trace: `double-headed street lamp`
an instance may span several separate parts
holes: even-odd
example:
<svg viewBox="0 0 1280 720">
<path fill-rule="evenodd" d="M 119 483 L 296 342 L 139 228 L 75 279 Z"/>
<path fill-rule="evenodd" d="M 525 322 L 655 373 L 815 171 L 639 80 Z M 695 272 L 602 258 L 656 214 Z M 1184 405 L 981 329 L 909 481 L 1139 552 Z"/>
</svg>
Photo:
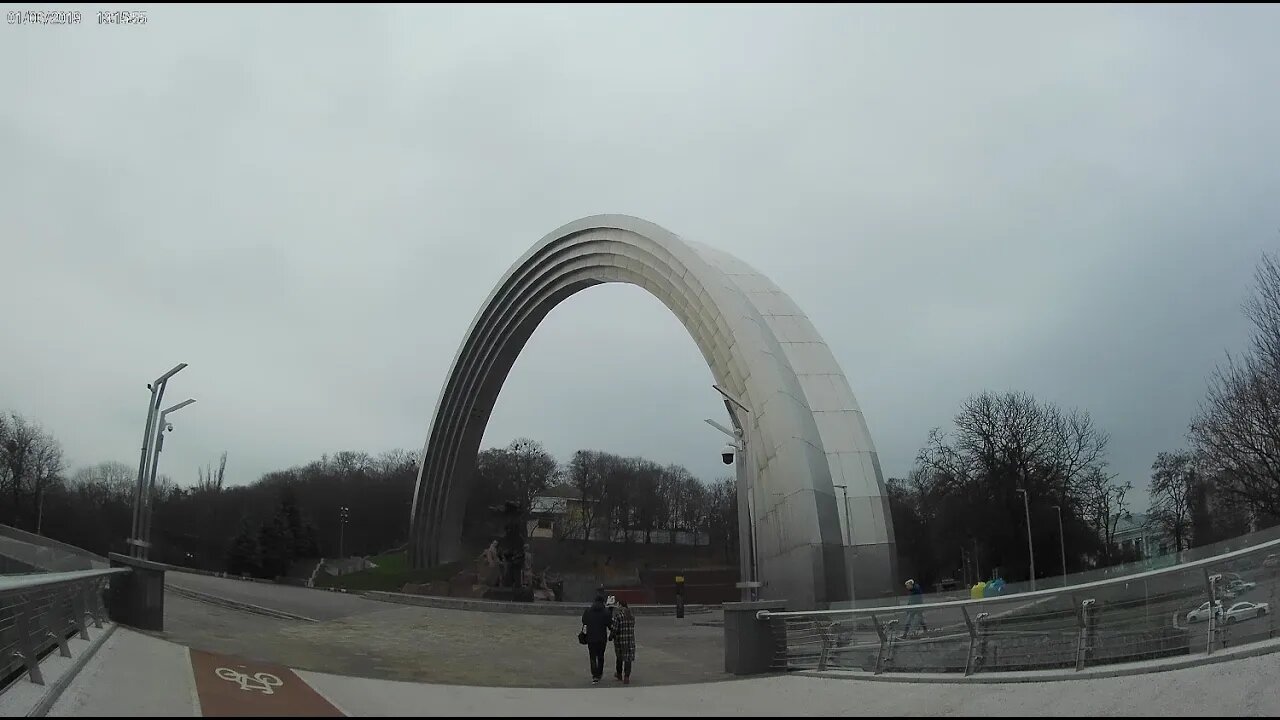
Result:
<svg viewBox="0 0 1280 720">
<path fill-rule="evenodd" d="M 156 414 L 159 409 L 168 380 L 187 366 L 187 363 L 180 363 L 147 386 L 151 394 L 141 450 L 138 474 L 134 490 L 134 495 L 132 525 L 129 539 L 130 553 L 133 557 L 145 558 L 149 542 L 142 536 L 145 522 L 144 514 L 148 508 L 148 461 L 156 439 Z"/>
<path fill-rule="evenodd" d="M 160 414 L 149 470 L 149 475 L 144 500 L 140 538 L 145 544 L 141 546 L 142 550 L 142 557 L 146 557 L 149 549 L 152 524 L 152 503 L 157 473 L 158 459 L 163 447 L 164 433 L 173 431 L 173 425 L 167 422 L 167 416 L 172 413 L 194 403 L 195 399 L 189 399 L 165 409 Z"/>
<path fill-rule="evenodd" d="M 749 457 L 746 429 L 748 425 L 747 418 L 751 411 L 745 404 L 718 385 L 712 387 L 721 394 L 735 429 L 730 430 L 714 420 L 708 419 L 704 421 L 729 437 L 731 441 L 721 450 L 722 461 L 726 464 L 736 464 L 736 480 L 739 535 L 740 575 L 748 579 L 739 583 L 742 601 L 757 600 L 759 587 L 753 503 L 753 483 L 749 482 L 749 475 L 754 469 Z"/>
<path fill-rule="evenodd" d="M 1067 569 L 1065 549 L 1065 540 L 1063 527 L 1062 510 L 1061 504 L 1052 506 L 1057 512 L 1060 535 L 1060 552 L 1062 560 L 1062 569 L 1063 587 L 1066 586 Z"/>
<path fill-rule="evenodd" d="M 1017 492 L 1022 493 L 1024 500 L 1024 509 L 1026 518 L 1027 530 L 1027 536 L 1030 565 L 1030 583 L 1031 591 L 1036 591 L 1036 580 L 1034 558 L 1034 550 L 1032 540 L 1031 520 L 1030 520 L 1028 495 L 1026 490 L 1022 488 L 1016 488 Z"/>
<path fill-rule="evenodd" d="M 345 557 L 344 550 L 344 542 L 345 526 L 349 519 L 350 514 L 349 507 L 345 506 L 340 506 L 339 510 L 340 530 L 339 555 L 340 560 Z"/>
</svg>

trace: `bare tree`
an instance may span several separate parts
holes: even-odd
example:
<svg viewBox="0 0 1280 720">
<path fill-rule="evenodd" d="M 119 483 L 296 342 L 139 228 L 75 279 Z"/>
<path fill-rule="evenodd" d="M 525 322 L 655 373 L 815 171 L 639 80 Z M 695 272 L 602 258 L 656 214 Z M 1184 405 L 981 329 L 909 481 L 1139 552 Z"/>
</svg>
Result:
<svg viewBox="0 0 1280 720">
<path fill-rule="evenodd" d="M 1255 518 L 1280 518 L 1280 263 L 1270 255 L 1264 255 L 1255 271 L 1254 292 L 1245 304 L 1244 311 L 1254 327 L 1249 349 L 1240 357 L 1228 356 L 1210 377 L 1208 390 L 1189 432 L 1193 445 L 1215 485 L 1216 494 L 1228 504 L 1245 509 Z"/>
<path fill-rule="evenodd" d="M 940 553 L 939 548 L 980 547 L 989 566 L 1017 569 L 1027 566 L 1026 512 L 1020 491 L 1027 492 L 1034 546 L 1058 547 L 1054 504 L 1063 509 L 1064 534 L 1074 535 L 1073 548 L 1090 548 L 1089 555 L 1102 537 L 1114 532 L 1116 508 L 1122 506 L 1127 486 L 1119 486 L 1104 470 L 1108 435 L 1096 426 L 1087 412 L 1076 409 L 1065 410 L 1021 392 L 984 392 L 967 398 L 954 419 L 954 432 L 931 431 L 909 482 L 898 484 L 890 505 L 896 527 L 916 527 L 930 536 L 912 546 L 912 561 L 921 577 L 942 577 L 954 571 L 953 552 Z M 1095 528 L 1094 539 L 1081 526 L 1084 522 Z"/>
<path fill-rule="evenodd" d="M 669 487 L 662 467 L 651 461 L 641 458 L 636 458 L 632 460 L 634 468 L 634 510 L 633 514 L 635 529 L 644 533 L 644 544 L 652 543 L 652 535 L 669 517 Z"/>
<path fill-rule="evenodd" d="M 724 553 L 723 558 L 726 563 L 732 563 L 738 552 L 738 522 L 736 481 L 731 477 L 722 477 L 713 484 L 707 494 L 707 521 L 711 544 L 720 546 Z"/>
<path fill-rule="evenodd" d="M 712 509 L 711 502 L 711 494 L 710 489 L 685 470 L 686 476 L 679 480 L 683 488 L 681 493 L 680 518 L 681 526 L 691 532 L 696 546 L 700 537 L 705 537 L 709 536 Z"/>
<path fill-rule="evenodd" d="M 1198 479 L 1195 455 L 1186 451 L 1160 452 L 1152 466 L 1152 475 L 1149 487 L 1149 494 L 1151 498 L 1151 516 L 1160 524 L 1164 531 L 1174 538 L 1176 553 L 1190 547 L 1193 503 L 1196 499 Z"/>
<path fill-rule="evenodd" d="M 221 492 L 224 486 L 224 482 L 227 459 L 227 454 L 224 450 L 220 457 L 219 465 L 216 471 L 210 465 L 202 469 L 198 467 L 198 476 L 196 488 L 197 492 L 210 492 L 214 493 Z"/>
<path fill-rule="evenodd" d="M 103 492 L 124 497 L 132 495 L 136 479 L 137 470 L 124 463 L 111 461 L 107 461 L 77 470 L 70 479 L 70 483 L 73 488 L 100 488 Z"/>
<path fill-rule="evenodd" d="M 367 452 L 349 451 L 341 451 L 336 453 L 328 460 L 334 470 L 340 475 L 354 475 L 358 473 L 366 473 L 375 470 L 375 463 L 373 459 Z"/>
<path fill-rule="evenodd" d="M 416 454 L 404 449 L 396 449 L 379 454 L 373 461 L 373 467 L 381 474 L 388 475 L 408 469 L 417 472 L 418 459 Z"/>
<path fill-rule="evenodd" d="M 567 519 L 569 526 L 566 530 L 566 536 L 576 535 L 580 530 L 584 554 L 587 543 L 596 524 L 598 511 L 601 506 L 604 487 L 603 472 L 605 461 L 604 454 L 597 451 L 578 450 L 571 459 L 565 472 L 566 478 L 570 485 L 579 492 L 579 501 L 577 507 L 569 513 Z"/>
<path fill-rule="evenodd" d="M 506 449 L 512 472 L 508 479 L 509 484 L 505 489 L 509 499 L 518 501 L 526 510 L 532 507 L 533 499 L 553 484 L 560 475 L 560 469 L 555 459 L 541 443 L 527 438 L 519 438 L 510 443 Z"/>
<path fill-rule="evenodd" d="M 614 456 L 607 466 L 604 478 L 604 501 L 602 510 L 606 523 L 606 538 L 610 541 L 619 541 L 628 546 L 632 540 L 631 532 L 633 525 L 635 505 L 637 463 L 635 458 L 622 458 Z"/>
<path fill-rule="evenodd" d="M 42 495 L 49 487 L 59 482 L 64 469 L 62 449 L 56 439 L 37 424 L 16 413 L 10 413 L 7 419 L 0 423 L 0 490 L 8 506 L 6 516 L 11 517 L 14 525 L 20 527 L 25 524 L 32 530 L 38 521 L 38 506 Z M 30 518 L 30 523 L 23 523 L 24 518 Z"/>
<path fill-rule="evenodd" d="M 1280 265 L 1274 257 L 1265 253 L 1255 271 L 1255 293 L 1245 302 L 1245 313 L 1255 328 L 1255 333 L 1251 343 L 1253 354 L 1273 369 L 1280 367 Z"/>
<path fill-rule="evenodd" d="M 675 544 L 677 533 L 681 530 L 693 531 L 696 537 L 698 520 L 697 503 L 697 491 L 702 487 L 685 467 L 678 465 L 670 465 L 662 469 L 662 481 L 659 488 L 665 497 L 666 516 L 664 522 L 670 533 L 670 543 Z"/>
<path fill-rule="evenodd" d="M 1280 515 L 1280 375 L 1255 355 L 1239 359 L 1229 358 L 1210 378 L 1208 392 L 1198 415 L 1191 425 L 1190 436 L 1197 451 L 1222 482 L 1218 488 L 1222 495 L 1258 514 Z"/>
<path fill-rule="evenodd" d="M 1076 491 L 1076 501 L 1085 520 L 1098 535 L 1101 545 L 1102 556 L 1109 562 L 1113 559 L 1114 539 L 1120 521 L 1130 519 L 1132 515 L 1128 509 L 1127 494 L 1132 488 L 1132 483 L 1127 481 L 1121 485 L 1115 482 L 1116 476 L 1104 472 L 1102 468 L 1094 468 L 1084 479 Z"/>
<path fill-rule="evenodd" d="M 1109 434 L 1096 427 L 1088 413 L 1075 409 L 1064 412 L 1050 406 L 1048 417 L 1050 440 L 1048 451 L 1050 459 L 1049 466 L 1055 474 L 1061 497 L 1065 501 L 1070 499 L 1072 488 L 1081 483 L 1085 477 L 1093 474 L 1094 470 L 1105 466 L 1106 449 L 1110 439 Z"/>
</svg>

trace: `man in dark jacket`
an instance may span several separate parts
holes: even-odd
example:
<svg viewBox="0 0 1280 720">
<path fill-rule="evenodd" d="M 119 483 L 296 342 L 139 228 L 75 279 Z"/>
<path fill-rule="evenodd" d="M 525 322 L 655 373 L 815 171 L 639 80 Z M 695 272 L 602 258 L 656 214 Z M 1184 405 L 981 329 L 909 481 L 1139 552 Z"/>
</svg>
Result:
<svg viewBox="0 0 1280 720">
<path fill-rule="evenodd" d="M 609 610 L 605 606 L 605 598 L 598 593 L 591 607 L 584 611 L 582 618 L 583 631 L 586 635 L 593 684 L 598 684 L 602 677 L 604 669 L 604 657 L 607 644 L 611 617 Z"/>
<path fill-rule="evenodd" d="M 925 623 L 922 611 L 918 610 L 909 610 L 906 615 L 905 624 L 901 638 L 906 639 L 912 631 L 913 627 L 918 624 L 923 630 L 927 631 L 927 624 Z M 923 586 L 912 579 L 908 579 L 905 584 L 909 596 L 908 605 L 918 605 L 923 603 Z"/>
</svg>

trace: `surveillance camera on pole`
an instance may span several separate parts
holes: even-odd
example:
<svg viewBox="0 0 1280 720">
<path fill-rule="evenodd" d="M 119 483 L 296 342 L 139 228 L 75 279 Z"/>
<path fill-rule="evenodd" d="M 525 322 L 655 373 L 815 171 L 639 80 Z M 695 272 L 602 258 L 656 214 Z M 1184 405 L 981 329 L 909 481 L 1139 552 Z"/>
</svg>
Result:
<svg viewBox="0 0 1280 720">
<path fill-rule="evenodd" d="M 188 399 L 159 412 L 158 427 L 152 449 L 151 460 L 149 466 L 149 478 L 145 486 L 140 509 L 138 531 L 137 537 L 142 543 L 138 546 L 140 558 L 147 559 L 152 525 L 152 509 L 151 505 L 156 479 L 158 462 L 164 443 L 164 432 L 173 432 L 173 423 L 166 421 L 169 415 L 195 402 L 195 399 Z"/>
<path fill-rule="evenodd" d="M 726 435 L 730 440 L 722 449 L 721 455 L 724 465 L 737 465 L 735 479 L 739 533 L 739 547 L 741 576 L 746 579 L 736 584 L 742 591 L 743 602 L 757 600 L 760 586 L 756 550 L 757 546 L 753 496 L 753 484 L 751 480 L 754 469 L 750 460 L 748 440 L 745 430 L 750 424 L 751 409 L 733 394 L 717 385 L 712 386 L 722 397 L 727 411 L 734 425 L 732 430 L 713 420 L 707 419 L 707 423 Z"/>
<path fill-rule="evenodd" d="M 169 379 L 186 367 L 187 363 L 180 363 L 146 386 L 151 393 L 140 456 L 139 468 L 134 489 L 132 520 L 132 528 L 127 541 L 132 557 L 145 557 L 146 542 L 142 535 L 143 520 L 148 490 L 148 460 L 152 458 L 157 436 L 156 416 L 160 409 L 166 384 Z"/>
</svg>

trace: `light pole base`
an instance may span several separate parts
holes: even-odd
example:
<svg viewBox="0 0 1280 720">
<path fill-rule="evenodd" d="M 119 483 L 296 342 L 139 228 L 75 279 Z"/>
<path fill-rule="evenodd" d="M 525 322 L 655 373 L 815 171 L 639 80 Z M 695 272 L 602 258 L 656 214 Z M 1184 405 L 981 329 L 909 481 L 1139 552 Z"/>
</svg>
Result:
<svg viewBox="0 0 1280 720">
<path fill-rule="evenodd" d="M 128 567 L 131 573 L 112 576 L 109 581 L 108 614 L 113 621 L 142 630 L 164 631 L 164 579 L 166 566 L 146 560 L 110 553 L 108 557 L 111 567 Z"/>
<path fill-rule="evenodd" d="M 786 600 L 768 601 L 723 604 L 724 630 L 725 672 L 736 675 L 760 674 L 784 670 L 779 661 L 785 654 L 786 643 L 785 631 L 780 620 L 761 620 L 756 617 L 760 610 L 783 611 L 786 607 Z"/>
</svg>

